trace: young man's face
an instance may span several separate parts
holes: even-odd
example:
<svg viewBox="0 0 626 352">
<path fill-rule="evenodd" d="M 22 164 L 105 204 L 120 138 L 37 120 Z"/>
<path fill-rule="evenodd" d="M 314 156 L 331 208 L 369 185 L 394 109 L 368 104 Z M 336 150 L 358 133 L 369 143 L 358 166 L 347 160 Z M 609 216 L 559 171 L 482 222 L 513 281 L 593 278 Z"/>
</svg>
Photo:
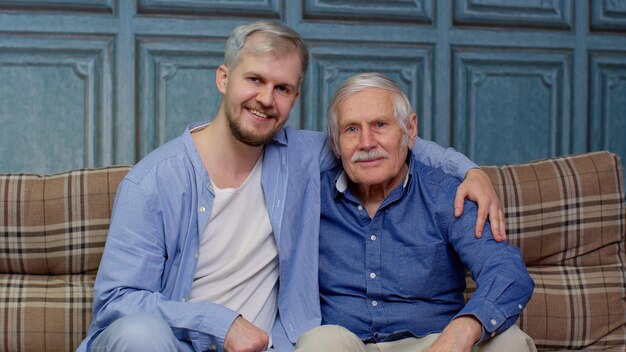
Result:
<svg viewBox="0 0 626 352">
<path fill-rule="evenodd" d="M 342 163 L 345 171 L 351 180 L 356 184 L 367 187 L 376 186 L 384 186 L 398 183 L 398 178 L 403 176 L 401 172 L 408 152 L 408 147 L 402 143 L 404 134 L 401 124 L 394 114 L 393 94 L 387 91 L 379 89 L 367 89 L 347 97 L 338 107 L 339 147 Z M 417 131 L 415 115 L 411 115 L 408 130 L 410 141 L 414 140 Z M 362 155 L 361 160 L 355 160 L 355 155 Z"/>
<path fill-rule="evenodd" d="M 277 56 L 269 53 L 255 55 L 242 53 L 239 62 L 234 69 L 230 69 L 223 65 L 218 68 L 216 80 L 219 89 L 223 96 L 226 117 L 228 121 L 234 136 L 240 141 L 250 146 L 260 146 L 270 141 L 276 133 L 287 121 L 291 110 L 299 94 L 298 86 L 301 74 L 301 62 L 296 50 L 283 56 Z"/>
</svg>

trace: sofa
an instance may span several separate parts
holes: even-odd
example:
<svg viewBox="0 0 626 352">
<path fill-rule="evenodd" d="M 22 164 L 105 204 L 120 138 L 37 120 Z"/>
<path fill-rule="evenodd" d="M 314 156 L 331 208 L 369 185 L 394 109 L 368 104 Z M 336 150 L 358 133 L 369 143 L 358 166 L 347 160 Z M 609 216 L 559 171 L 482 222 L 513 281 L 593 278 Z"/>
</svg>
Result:
<svg viewBox="0 0 626 352">
<path fill-rule="evenodd" d="M 510 242 L 521 249 L 530 273 L 536 284 L 534 295 L 518 321 L 518 325 L 533 338 L 539 350 L 626 350 L 625 217 L 623 175 L 619 157 L 608 152 L 597 152 L 513 165 L 483 167 L 492 180 L 504 204 Z M 93 285 L 106 238 L 111 210 L 118 184 L 129 170 L 129 165 L 96 169 L 78 170 L 52 175 L 0 174 L 0 351 L 74 351 L 86 333 L 91 319 Z M 470 298 L 476 284 L 468 278 L 466 297 Z"/>
</svg>

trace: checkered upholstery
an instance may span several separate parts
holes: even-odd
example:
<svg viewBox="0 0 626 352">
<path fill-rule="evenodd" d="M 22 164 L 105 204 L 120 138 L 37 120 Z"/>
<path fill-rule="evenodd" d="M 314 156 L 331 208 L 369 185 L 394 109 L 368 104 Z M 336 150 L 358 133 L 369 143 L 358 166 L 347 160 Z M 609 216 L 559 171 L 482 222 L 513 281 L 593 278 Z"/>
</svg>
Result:
<svg viewBox="0 0 626 352">
<path fill-rule="evenodd" d="M 128 171 L 130 167 L 115 167 L 95 170 L 82 170 L 48 176 L 24 175 L 0 175 L 0 351 L 74 351 L 86 334 L 92 315 L 93 285 L 105 242 L 112 205 L 118 184 Z"/>
<path fill-rule="evenodd" d="M 507 230 L 512 244 L 520 247 L 536 286 L 534 295 L 518 323 L 535 341 L 540 350 L 564 350 L 573 349 L 626 351 L 625 230 L 625 212 L 622 167 L 617 156 L 606 151 L 516 165 L 483 168 L 491 178 L 504 203 L 507 219 Z M 93 284 L 105 241 L 111 209 L 118 184 L 128 171 L 130 167 L 112 167 L 95 170 L 81 170 L 49 176 L 21 175 L 0 175 L 0 351 L 73 351 L 85 335 L 91 319 Z M 476 289 L 471 279 L 468 283 L 468 296 Z"/>
<path fill-rule="evenodd" d="M 532 337 L 540 350 L 568 350 L 572 349 L 625 351 L 626 345 L 625 223 L 625 211 L 622 167 L 618 156 L 607 152 L 598 152 L 501 167 L 484 167 L 504 203 L 508 235 L 511 243 L 520 248 L 536 287 L 532 298 L 518 321 L 519 326 Z M 475 290 L 474 282 L 468 279 L 468 292 Z"/>
</svg>

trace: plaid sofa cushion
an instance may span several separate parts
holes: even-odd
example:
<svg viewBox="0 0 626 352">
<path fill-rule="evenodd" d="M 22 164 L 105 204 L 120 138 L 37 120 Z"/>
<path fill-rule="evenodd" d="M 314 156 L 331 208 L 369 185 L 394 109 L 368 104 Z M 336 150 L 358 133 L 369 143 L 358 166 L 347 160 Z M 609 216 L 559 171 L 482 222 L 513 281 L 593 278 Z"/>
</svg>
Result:
<svg viewBox="0 0 626 352">
<path fill-rule="evenodd" d="M 484 167 L 504 203 L 507 225 L 507 233 L 512 244 L 520 248 L 536 285 L 533 297 L 518 321 L 521 328 L 532 337 L 540 350 L 582 349 L 587 350 L 626 350 L 626 341 L 625 224 L 625 211 L 622 167 L 618 156 L 607 152 L 598 152 L 514 165 Z M 475 290 L 475 284 L 468 279 L 468 292 Z"/>
<path fill-rule="evenodd" d="M 112 206 L 118 184 L 130 169 L 129 167 L 113 167 L 100 169 L 75 171 L 47 176 L 27 175 L 0 175 L 0 256 L 0 273 L 52 275 L 95 273 L 98 267 L 107 233 Z"/>
<path fill-rule="evenodd" d="M 117 186 L 131 167 L 124 166 L 89 170 L 81 170 L 47 176 L 9 174 L 0 177 L 0 351 L 74 351 L 86 333 L 92 316 L 93 284 L 102 253 L 109 224 L 109 220 Z"/>
</svg>

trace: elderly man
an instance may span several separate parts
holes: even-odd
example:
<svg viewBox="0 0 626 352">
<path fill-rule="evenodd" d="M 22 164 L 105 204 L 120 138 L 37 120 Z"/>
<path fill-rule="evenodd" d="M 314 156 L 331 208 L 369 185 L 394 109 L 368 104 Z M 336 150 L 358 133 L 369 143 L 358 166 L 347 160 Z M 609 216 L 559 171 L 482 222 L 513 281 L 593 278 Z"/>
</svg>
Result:
<svg viewBox="0 0 626 352">
<path fill-rule="evenodd" d="M 533 341 L 513 324 L 532 295 L 534 283 L 528 274 L 518 249 L 495 241 L 487 225 L 482 240 L 474 240 L 471 235 L 476 221 L 476 205 L 468 201 L 463 216 L 455 218 L 452 204 L 460 181 L 418 161 L 411 150 L 417 134 L 417 118 L 404 94 L 396 83 L 379 74 L 360 74 L 346 81 L 336 92 L 329 108 L 329 132 L 335 154 L 341 158 L 342 167 L 322 173 L 319 276 L 321 311 L 324 326 L 314 329 L 299 339 L 297 351 L 469 351 L 477 345 L 484 351 L 534 351 Z M 469 268 L 478 287 L 468 304 L 464 305 L 465 267 Z"/>
</svg>

